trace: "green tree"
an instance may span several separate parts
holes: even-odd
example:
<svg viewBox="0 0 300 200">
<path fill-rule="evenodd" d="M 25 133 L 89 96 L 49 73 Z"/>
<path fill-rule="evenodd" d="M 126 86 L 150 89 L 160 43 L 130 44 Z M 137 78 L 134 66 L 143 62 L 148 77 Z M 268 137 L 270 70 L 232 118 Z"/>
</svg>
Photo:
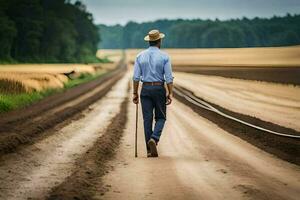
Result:
<svg viewBox="0 0 300 200">
<path fill-rule="evenodd" d="M 14 21 L 17 29 L 17 36 L 15 39 L 13 48 L 12 55 L 15 59 L 22 61 L 30 60 L 31 61 L 37 61 L 40 54 L 40 42 L 43 32 L 43 28 L 42 13 L 43 11 L 39 0 L 12 0 L 8 9 L 7 13 L 9 18 Z"/>
<path fill-rule="evenodd" d="M 229 47 L 244 47 L 267 46 L 272 46 L 295 45 L 300 44 L 299 40 L 300 34 L 300 15 L 287 15 L 283 17 L 275 16 L 269 19 L 257 17 L 253 19 L 243 18 L 241 19 L 221 21 L 217 19 L 213 21 L 211 20 L 202 20 L 198 19 L 192 20 L 184 20 L 180 19 L 176 20 L 159 20 L 152 22 L 140 23 L 130 22 L 124 26 L 118 26 L 118 32 L 115 27 L 100 25 L 101 29 L 102 39 L 104 48 L 142 48 L 148 46 L 143 40 L 143 36 L 151 29 L 158 28 L 167 35 L 166 39 L 163 41 L 164 47 L 173 48 L 200 48 L 204 47 L 208 48 Z M 123 42 L 119 42 L 121 37 Z"/>
<path fill-rule="evenodd" d="M 95 55 L 100 38 L 97 26 L 93 25 L 93 18 L 91 14 L 87 12 L 85 5 L 78 1 L 73 4 L 70 1 L 60 0 L 0 0 L 0 61 L 8 61 L 12 59 L 22 62 L 92 62 L 97 61 Z"/>
<path fill-rule="evenodd" d="M 4 60 L 9 61 L 12 59 L 10 54 L 11 52 L 13 41 L 17 33 L 14 22 L 12 21 L 8 18 L 0 11 L 0 42 L 1 46 L 0 51 L 0 60 Z"/>
</svg>

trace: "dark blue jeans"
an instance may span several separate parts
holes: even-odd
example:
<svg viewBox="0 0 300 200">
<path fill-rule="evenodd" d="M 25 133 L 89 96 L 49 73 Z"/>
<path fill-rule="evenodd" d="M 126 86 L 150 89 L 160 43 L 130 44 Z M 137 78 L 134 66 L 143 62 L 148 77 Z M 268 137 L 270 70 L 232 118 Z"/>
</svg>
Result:
<svg viewBox="0 0 300 200">
<path fill-rule="evenodd" d="M 160 138 L 166 119 L 166 91 L 164 86 L 150 85 L 143 85 L 140 97 L 141 101 L 143 115 L 144 123 L 144 131 L 145 135 L 146 145 L 147 147 L 147 142 L 152 138 L 156 140 L 158 142 Z M 154 129 L 153 128 L 153 117 L 155 118 L 155 122 Z"/>
</svg>

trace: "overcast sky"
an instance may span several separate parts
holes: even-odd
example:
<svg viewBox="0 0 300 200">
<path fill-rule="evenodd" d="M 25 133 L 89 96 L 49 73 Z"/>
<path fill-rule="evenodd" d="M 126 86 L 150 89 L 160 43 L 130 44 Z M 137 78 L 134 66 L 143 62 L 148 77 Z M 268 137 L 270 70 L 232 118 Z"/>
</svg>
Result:
<svg viewBox="0 0 300 200">
<path fill-rule="evenodd" d="M 188 19 L 200 18 L 203 19 L 213 19 L 218 18 L 222 20 L 232 18 L 240 18 L 244 16 L 251 18 L 256 16 L 263 17 L 270 17 L 274 15 L 284 15 L 288 12 L 292 14 L 300 14 L 300 0 L 83 0 L 81 1 L 87 5 L 87 8 L 94 16 L 95 23 L 99 24 L 100 23 L 109 25 L 118 24 L 126 24 L 129 20 L 138 22 L 151 21 L 164 18 L 173 19 L 181 18 Z"/>
</svg>

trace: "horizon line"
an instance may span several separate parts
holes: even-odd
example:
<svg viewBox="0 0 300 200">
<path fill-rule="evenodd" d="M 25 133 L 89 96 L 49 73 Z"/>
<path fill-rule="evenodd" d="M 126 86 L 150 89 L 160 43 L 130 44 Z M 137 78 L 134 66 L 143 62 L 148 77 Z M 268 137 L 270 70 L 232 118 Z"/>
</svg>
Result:
<svg viewBox="0 0 300 200">
<path fill-rule="evenodd" d="M 217 17 L 213 19 L 211 18 L 179 18 L 159 18 L 151 20 L 138 22 L 138 21 L 133 20 L 129 20 L 125 23 L 124 24 L 120 23 L 111 24 L 99 23 L 93 22 L 97 25 L 114 26 L 125 26 L 129 23 L 135 23 L 139 24 L 148 23 L 152 23 L 158 21 L 164 20 L 173 21 L 179 20 L 194 21 L 198 20 L 205 21 L 221 21 L 221 22 L 234 20 L 238 20 L 247 19 L 252 20 L 256 18 L 263 19 L 270 19 L 278 17 L 279 18 L 287 17 L 289 15 L 293 17 L 300 15 L 300 13 L 292 13 L 288 12 L 284 14 L 275 14 L 271 16 L 268 17 L 260 16 L 251 17 L 243 16 L 235 18 L 221 19 L 217 18 Z"/>
</svg>

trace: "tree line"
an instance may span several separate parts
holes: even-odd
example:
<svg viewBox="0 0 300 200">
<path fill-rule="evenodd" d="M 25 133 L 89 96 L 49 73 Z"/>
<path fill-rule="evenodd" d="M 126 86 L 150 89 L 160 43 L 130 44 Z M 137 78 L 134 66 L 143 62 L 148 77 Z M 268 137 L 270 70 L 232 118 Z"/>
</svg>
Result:
<svg viewBox="0 0 300 200">
<path fill-rule="evenodd" d="M 78 1 L 72 3 L 66 0 L 0 0 L 0 62 L 89 62 L 97 61 L 95 55 L 100 38 L 97 26 L 93 24 L 93 17 L 86 9 L 85 5 Z"/>
<path fill-rule="evenodd" d="M 221 21 L 217 19 L 215 20 L 200 20 L 202 19 L 188 20 L 179 19 L 177 20 L 159 20 L 152 22 L 139 23 L 131 22 L 127 23 L 125 26 L 117 25 L 113 26 L 99 25 L 102 41 L 99 46 L 102 48 L 143 48 L 148 45 L 142 40 L 149 30 L 156 28 L 167 34 L 163 42 L 164 47 L 171 48 L 219 48 L 242 47 L 254 47 L 277 46 L 297 45 L 300 44 L 300 15 L 292 15 L 288 14 L 282 17 L 275 16 L 271 18 L 258 18 L 258 17 L 251 19 L 246 18 Z"/>
</svg>

